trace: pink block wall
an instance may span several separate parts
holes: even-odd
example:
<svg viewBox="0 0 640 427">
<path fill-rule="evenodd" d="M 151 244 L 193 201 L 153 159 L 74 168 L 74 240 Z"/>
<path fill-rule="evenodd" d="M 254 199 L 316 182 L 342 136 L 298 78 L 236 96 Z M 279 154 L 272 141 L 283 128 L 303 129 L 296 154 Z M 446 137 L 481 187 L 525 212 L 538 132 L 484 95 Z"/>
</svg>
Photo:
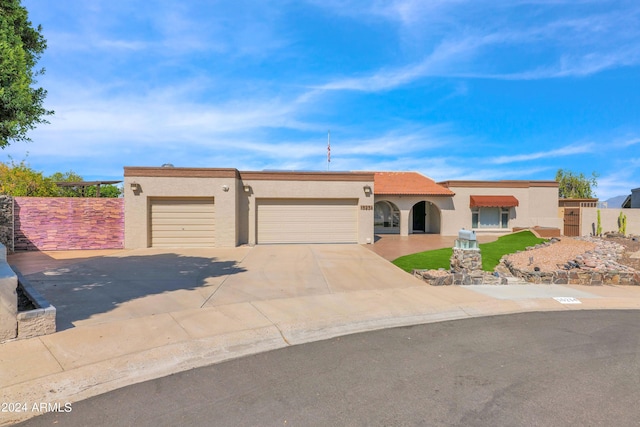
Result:
<svg viewBox="0 0 640 427">
<path fill-rule="evenodd" d="M 118 198 L 57 198 L 15 197 L 14 219 L 15 223 L 15 250 L 65 250 L 88 249 L 120 249 L 124 247 L 124 199 Z"/>
</svg>

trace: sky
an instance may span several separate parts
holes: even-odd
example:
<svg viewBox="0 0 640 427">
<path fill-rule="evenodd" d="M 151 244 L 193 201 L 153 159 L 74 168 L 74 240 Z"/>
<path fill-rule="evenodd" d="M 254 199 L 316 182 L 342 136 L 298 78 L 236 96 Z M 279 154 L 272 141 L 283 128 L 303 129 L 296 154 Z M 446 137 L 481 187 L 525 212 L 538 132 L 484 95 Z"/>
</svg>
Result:
<svg viewBox="0 0 640 427">
<path fill-rule="evenodd" d="M 16 142 L 0 152 L 0 161 L 25 159 L 36 170 L 49 174 L 72 170 L 87 179 L 122 179 L 124 166 L 220 167 L 247 170 L 417 171 L 436 180 L 553 180 L 558 169 L 599 176 L 596 194 L 602 201 L 640 187 L 640 3 L 636 0 L 209 0 L 180 2 L 169 0 L 22 0 L 34 25 L 40 25 L 49 45 L 38 65 L 47 69 L 37 82 L 49 92 L 44 106 L 56 114 L 29 134 L 32 143 Z M 327 163 L 328 131 L 331 137 L 331 163 Z"/>
</svg>

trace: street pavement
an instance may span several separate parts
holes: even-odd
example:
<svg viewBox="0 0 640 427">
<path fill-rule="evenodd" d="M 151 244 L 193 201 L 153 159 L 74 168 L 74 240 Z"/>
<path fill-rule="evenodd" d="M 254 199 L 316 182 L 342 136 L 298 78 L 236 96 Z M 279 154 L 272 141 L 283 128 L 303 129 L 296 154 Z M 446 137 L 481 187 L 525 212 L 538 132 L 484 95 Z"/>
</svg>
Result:
<svg viewBox="0 0 640 427">
<path fill-rule="evenodd" d="M 184 371 L 258 353 L 360 332 L 403 326 L 503 314 L 544 311 L 575 311 L 599 309 L 640 309 L 640 288 L 616 286 L 546 286 L 515 285 L 488 287 L 432 287 L 400 270 L 362 245 L 278 245 L 219 249 L 187 249 L 178 251 L 138 250 L 101 253 L 46 253 L 18 254 L 10 259 L 45 298 L 58 308 L 59 333 L 0 344 L 0 396 L 3 402 L 25 402 L 28 410 L 0 412 L 0 425 L 7 425 L 41 414 L 32 405 L 76 402 L 126 386 Z"/>
<path fill-rule="evenodd" d="M 323 426 L 400 426 L 417 425 L 440 426 L 634 426 L 640 422 L 637 403 L 640 398 L 640 328 L 637 311 L 604 310 L 531 313 L 469 319 L 398 328 L 352 335 L 286 348 L 192 370 L 116 390 L 69 406 L 70 411 L 49 413 L 20 425 L 31 427 L 56 425 L 67 426 Z"/>
</svg>

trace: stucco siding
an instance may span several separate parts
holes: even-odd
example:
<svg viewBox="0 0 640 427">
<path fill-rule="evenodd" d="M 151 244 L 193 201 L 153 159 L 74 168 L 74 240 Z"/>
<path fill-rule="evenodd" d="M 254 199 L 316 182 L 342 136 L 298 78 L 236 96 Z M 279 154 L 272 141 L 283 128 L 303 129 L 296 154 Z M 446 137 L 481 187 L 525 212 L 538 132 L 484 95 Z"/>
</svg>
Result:
<svg viewBox="0 0 640 427">
<path fill-rule="evenodd" d="M 328 173 L 240 172 L 234 169 L 160 168 L 148 168 L 130 167 L 125 169 L 125 247 L 130 248 L 148 247 L 150 243 L 150 218 L 149 214 L 150 200 L 160 198 L 212 197 L 215 202 L 215 246 L 231 247 L 243 244 L 256 244 L 256 224 L 257 219 L 256 200 L 261 198 L 278 199 L 357 199 L 357 225 L 358 243 L 373 243 L 373 193 L 365 194 L 364 186 L 373 190 L 373 173 Z M 250 179 L 243 179 L 241 175 L 245 174 Z"/>
<path fill-rule="evenodd" d="M 150 198 L 209 197 L 213 197 L 215 205 L 215 246 L 228 247 L 238 245 L 237 209 L 236 196 L 239 183 L 237 178 L 209 178 L 125 176 L 125 248 L 140 248 L 149 247 L 150 243 Z M 139 185 L 140 191 L 134 192 L 131 187 L 132 182 Z M 228 191 L 224 191 L 224 186 L 228 187 Z"/>
<path fill-rule="evenodd" d="M 509 224 L 507 229 L 495 228 L 477 229 L 478 232 L 509 233 L 513 227 L 531 227 L 535 226 L 550 227 L 561 227 L 562 222 L 558 215 L 558 188 L 551 186 L 526 186 L 519 184 L 510 187 L 505 184 L 501 186 L 493 185 L 482 186 L 478 185 L 460 187 L 450 184 L 449 188 L 456 193 L 452 198 L 453 209 L 442 211 L 442 226 L 441 235 L 457 235 L 459 228 L 472 229 L 472 211 L 470 207 L 470 196 L 476 195 L 514 196 L 519 201 L 518 206 L 510 208 Z"/>
<path fill-rule="evenodd" d="M 594 207 L 592 208 L 581 208 L 581 236 L 588 236 L 594 233 L 597 225 L 597 211 L 600 210 L 602 232 L 618 232 L 618 219 L 621 212 L 627 217 L 626 234 L 640 235 L 640 209 L 599 209 Z"/>
<path fill-rule="evenodd" d="M 426 227 L 428 232 L 439 232 L 443 234 L 441 230 L 443 221 L 442 216 L 442 211 L 453 209 L 451 197 L 445 196 L 441 197 L 427 196 L 391 195 L 375 195 L 375 202 L 384 201 L 390 202 L 397 206 L 400 212 L 400 224 L 399 235 L 406 236 L 413 232 L 413 222 L 412 209 L 414 205 L 422 201 L 427 203 L 426 209 L 427 219 Z"/>
</svg>

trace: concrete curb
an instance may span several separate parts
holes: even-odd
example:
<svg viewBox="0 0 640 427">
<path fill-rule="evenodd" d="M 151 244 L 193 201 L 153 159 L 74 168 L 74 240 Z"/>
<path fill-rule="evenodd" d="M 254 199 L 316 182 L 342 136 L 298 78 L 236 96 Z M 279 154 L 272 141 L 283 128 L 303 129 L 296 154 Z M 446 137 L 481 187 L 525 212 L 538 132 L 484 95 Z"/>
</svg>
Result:
<svg viewBox="0 0 640 427">
<path fill-rule="evenodd" d="M 116 357 L 32 379 L 0 389 L 3 401 L 25 402 L 29 403 L 46 402 L 72 403 L 130 385 L 166 376 L 170 374 L 276 349 L 353 334 L 391 328 L 479 317 L 529 312 L 596 309 L 601 308 L 640 309 L 640 300 L 628 301 L 625 305 L 618 299 L 606 301 L 594 298 L 593 303 L 583 306 L 567 306 L 549 300 L 495 301 L 457 306 L 452 305 L 445 309 L 413 314 L 402 314 L 339 320 L 301 323 L 279 322 L 257 329 L 250 329 L 201 338 L 188 340 Z M 7 414 L 0 421 L 0 426 L 6 426 L 39 415 L 39 413 L 28 412 Z"/>
</svg>

